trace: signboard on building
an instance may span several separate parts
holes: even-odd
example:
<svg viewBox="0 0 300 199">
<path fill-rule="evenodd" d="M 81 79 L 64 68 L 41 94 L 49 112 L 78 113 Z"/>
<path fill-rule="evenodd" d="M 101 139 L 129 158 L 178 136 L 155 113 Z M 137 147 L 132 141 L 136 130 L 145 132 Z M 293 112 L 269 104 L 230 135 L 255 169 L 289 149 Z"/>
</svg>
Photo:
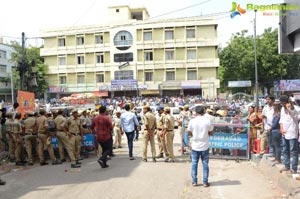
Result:
<svg viewBox="0 0 300 199">
<path fill-rule="evenodd" d="M 285 80 L 275 81 L 274 84 L 274 91 L 300 91 L 300 79 L 295 79 L 293 80 Z"/>
<path fill-rule="evenodd" d="M 184 89 L 200 89 L 201 87 L 200 81 L 196 80 L 189 80 L 187 81 L 182 81 L 181 84 L 181 88 Z"/>
<path fill-rule="evenodd" d="M 251 81 L 228 81 L 228 87 L 251 87 Z"/>
<path fill-rule="evenodd" d="M 133 79 L 129 79 L 127 80 L 112 80 L 111 83 L 111 90 L 114 91 L 124 91 L 137 90 L 138 88 L 138 84 L 137 80 Z"/>
</svg>

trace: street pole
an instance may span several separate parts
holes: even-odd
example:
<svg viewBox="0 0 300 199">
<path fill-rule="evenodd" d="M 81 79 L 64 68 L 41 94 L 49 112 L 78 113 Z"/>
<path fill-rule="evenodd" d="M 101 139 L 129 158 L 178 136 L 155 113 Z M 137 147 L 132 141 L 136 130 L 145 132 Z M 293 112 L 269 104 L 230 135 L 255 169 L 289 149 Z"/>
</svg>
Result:
<svg viewBox="0 0 300 199">
<path fill-rule="evenodd" d="M 258 75 L 257 62 L 257 58 L 256 43 L 256 16 L 257 10 L 254 10 L 255 14 L 254 23 L 254 57 L 255 61 L 254 59 L 255 65 L 255 89 L 256 97 L 255 102 L 256 100 L 256 104 L 257 108 L 259 106 L 258 95 Z"/>
<path fill-rule="evenodd" d="M 11 75 L 10 73 L 11 81 L 11 92 L 12 100 L 12 104 L 14 104 L 14 91 L 13 78 L 13 73 L 12 75 L 13 71 L 11 66 Z"/>
<path fill-rule="evenodd" d="M 22 32 L 22 52 L 20 71 L 19 69 L 20 75 L 20 80 L 21 78 L 20 87 L 23 92 L 25 88 L 25 86 L 24 88 L 25 78 L 26 65 L 25 60 L 25 34 L 26 33 Z"/>
</svg>

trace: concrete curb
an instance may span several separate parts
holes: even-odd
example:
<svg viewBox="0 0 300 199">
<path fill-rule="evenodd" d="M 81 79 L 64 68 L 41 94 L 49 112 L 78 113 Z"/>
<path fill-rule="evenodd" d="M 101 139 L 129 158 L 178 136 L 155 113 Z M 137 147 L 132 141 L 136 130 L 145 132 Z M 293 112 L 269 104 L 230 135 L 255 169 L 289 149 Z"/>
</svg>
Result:
<svg viewBox="0 0 300 199">
<path fill-rule="evenodd" d="M 284 167 L 284 165 L 282 164 L 277 164 L 275 165 L 271 160 L 269 156 L 265 154 L 261 159 L 257 154 L 253 154 L 251 158 L 253 162 L 257 164 L 258 168 L 273 184 L 276 187 L 283 193 L 285 193 L 282 195 L 286 195 L 286 198 L 300 198 L 300 181 L 298 180 L 293 179 L 293 178 L 292 174 L 289 174 L 285 172 L 281 173 L 280 174 L 280 169 Z"/>
</svg>

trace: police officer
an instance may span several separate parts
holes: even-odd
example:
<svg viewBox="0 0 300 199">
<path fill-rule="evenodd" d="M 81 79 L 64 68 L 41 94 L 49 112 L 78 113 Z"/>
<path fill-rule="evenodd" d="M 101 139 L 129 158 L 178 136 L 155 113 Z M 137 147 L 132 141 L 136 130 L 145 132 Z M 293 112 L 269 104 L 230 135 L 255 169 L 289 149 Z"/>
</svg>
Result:
<svg viewBox="0 0 300 199">
<path fill-rule="evenodd" d="M 169 107 L 165 107 L 164 111 L 165 115 L 164 117 L 163 124 L 162 137 L 164 137 L 166 142 L 166 146 L 167 152 L 169 156 L 165 159 L 165 162 L 174 162 L 173 144 L 174 136 L 174 117 L 170 115 L 170 109 Z"/>
<path fill-rule="evenodd" d="M 122 136 L 120 126 L 120 119 L 121 113 L 120 111 L 116 111 L 116 116 L 113 120 L 114 124 L 114 134 L 115 132 L 114 147 L 113 146 L 114 150 L 116 148 L 122 148 L 121 144 Z"/>
<path fill-rule="evenodd" d="M 28 165 L 33 165 L 32 144 L 33 145 L 35 146 L 35 150 L 37 150 L 37 135 L 36 124 L 36 120 L 33 112 L 29 111 L 28 113 L 27 111 L 28 118 L 24 120 L 25 132 L 25 140 L 26 150 L 28 157 Z"/>
<path fill-rule="evenodd" d="M 87 110 L 84 110 L 82 113 L 81 117 L 80 115 L 80 122 L 82 130 L 83 133 L 86 134 L 90 133 L 90 129 L 91 121 L 87 114 Z"/>
<path fill-rule="evenodd" d="M 78 168 L 81 166 L 78 164 L 76 164 L 76 161 L 75 154 L 70 144 L 70 139 L 68 135 L 68 132 L 65 126 L 66 124 L 66 118 L 63 117 L 63 110 L 58 110 L 57 115 L 57 116 L 54 120 L 56 127 L 56 135 L 58 139 L 58 145 L 60 158 L 63 162 L 66 161 L 64 155 L 64 148 L 62 147 L 65 147 L 70 158 L 71 162 L 71 168 Z"/>
<path fill-rule="evenodd" d="M 143 134 L 143 161 L 146 162 L 147 162 L 147 153 L 148 141 L 150 141 L 151 150 L 152 154 L 153 162 L 156 162 L 156 158 L 155 157 L 156 153 L 155 146 L 154 136 L 156 125 L 155 117 L 151 111 L 150 107 L 148 106 L 144 106 L 143 109 L 144 124 L 145 126 Z"/>
<path fill-rule="evenodd" d="M 16 165 L 19 166 L 24 166 L 24 164 L 25 163 L 21 162 L 22 144 L 23 143 L 22 136 L 22 127 L 20 121 L 21 117 L 21 113 L 18 112 L 15 114 L 15 118 L 11 124 L 11 132 L 13 136 L 13 139 L 15 143 L 15 151 Z"/>
<path fill-rule="evenodd" d="M 165 139 L 162 135 L 163 125 L 164 115 L 164 107 L 162 106 L 161 105 L 158 109 L 158 114 L 156 118 L 156 129 L 157 139 L 159 147 L 159 154 L 155 157 L 158 158 L 164 158 L 164 153 L 166 157 L 168 156 L 167 152 Z"/>
<path fill-rule="evenodd" d="M 13 121 L 13 112 L 8 112 L 6 115 L 7 119 L 5 123 L 6 129 L 6 138 L 8 142 L 9 148 L 9 154 L 10 162 L 15 162 L 15 144 L 12 131 L 11 125 Z"/>
<path fill-rule="evenodd" d="M 67 133 L 68 134 L 71 147 L 75 154 L 76 163 L 80 164 L 79 163 L 79 160 L 83 159 L 80 156 L 81 146 L 81 142 L 83 135 L 80 123 L 80 119 L 78 116 L 78 112 L 75 108 L 71 113 L 72 115 L 67 121 L 67 125 L 66 125 L 68 130 Z"/>
<path fill-rule="evenodd" d="M 49 164 L 45 161 L 44 156 L 44 147 L 46 144 L 50 158 L 52 162 L 52 165 L 61 164 L 61 161 L 58 161 L 55 156 L 51 142 L 51 138 L 50 134 L 48 130 L 48 124 L 46 116 L 45 117 L 46 111 L 42 109 L 41 111 L 40 109 L 40 117 L 37 118 L 36 123 L 37 127 L 39 144 L 38 145 L 38 153 L 40 161 L 40 164 L 41 166 Z M 50 139 L 50 143 L 47 143 L 47 140 Z"/>
</svg>

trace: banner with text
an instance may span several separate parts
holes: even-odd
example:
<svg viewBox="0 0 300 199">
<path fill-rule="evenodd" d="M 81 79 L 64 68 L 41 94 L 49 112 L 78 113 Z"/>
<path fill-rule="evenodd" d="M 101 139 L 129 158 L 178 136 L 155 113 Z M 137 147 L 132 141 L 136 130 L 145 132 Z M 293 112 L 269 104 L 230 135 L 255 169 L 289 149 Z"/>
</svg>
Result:
<svg viewBox="0 0 300 199">
<path fill-rule="evenodd" d="M 212 137 L 211 135 L 209 138 L 209 147 L 212 148 L 228 149 L 232 149 L 247 150 L 248 146 L 248 135 L 246 134 L 239 134 L 221 133 L 214 133 Z"/>
</svg>

